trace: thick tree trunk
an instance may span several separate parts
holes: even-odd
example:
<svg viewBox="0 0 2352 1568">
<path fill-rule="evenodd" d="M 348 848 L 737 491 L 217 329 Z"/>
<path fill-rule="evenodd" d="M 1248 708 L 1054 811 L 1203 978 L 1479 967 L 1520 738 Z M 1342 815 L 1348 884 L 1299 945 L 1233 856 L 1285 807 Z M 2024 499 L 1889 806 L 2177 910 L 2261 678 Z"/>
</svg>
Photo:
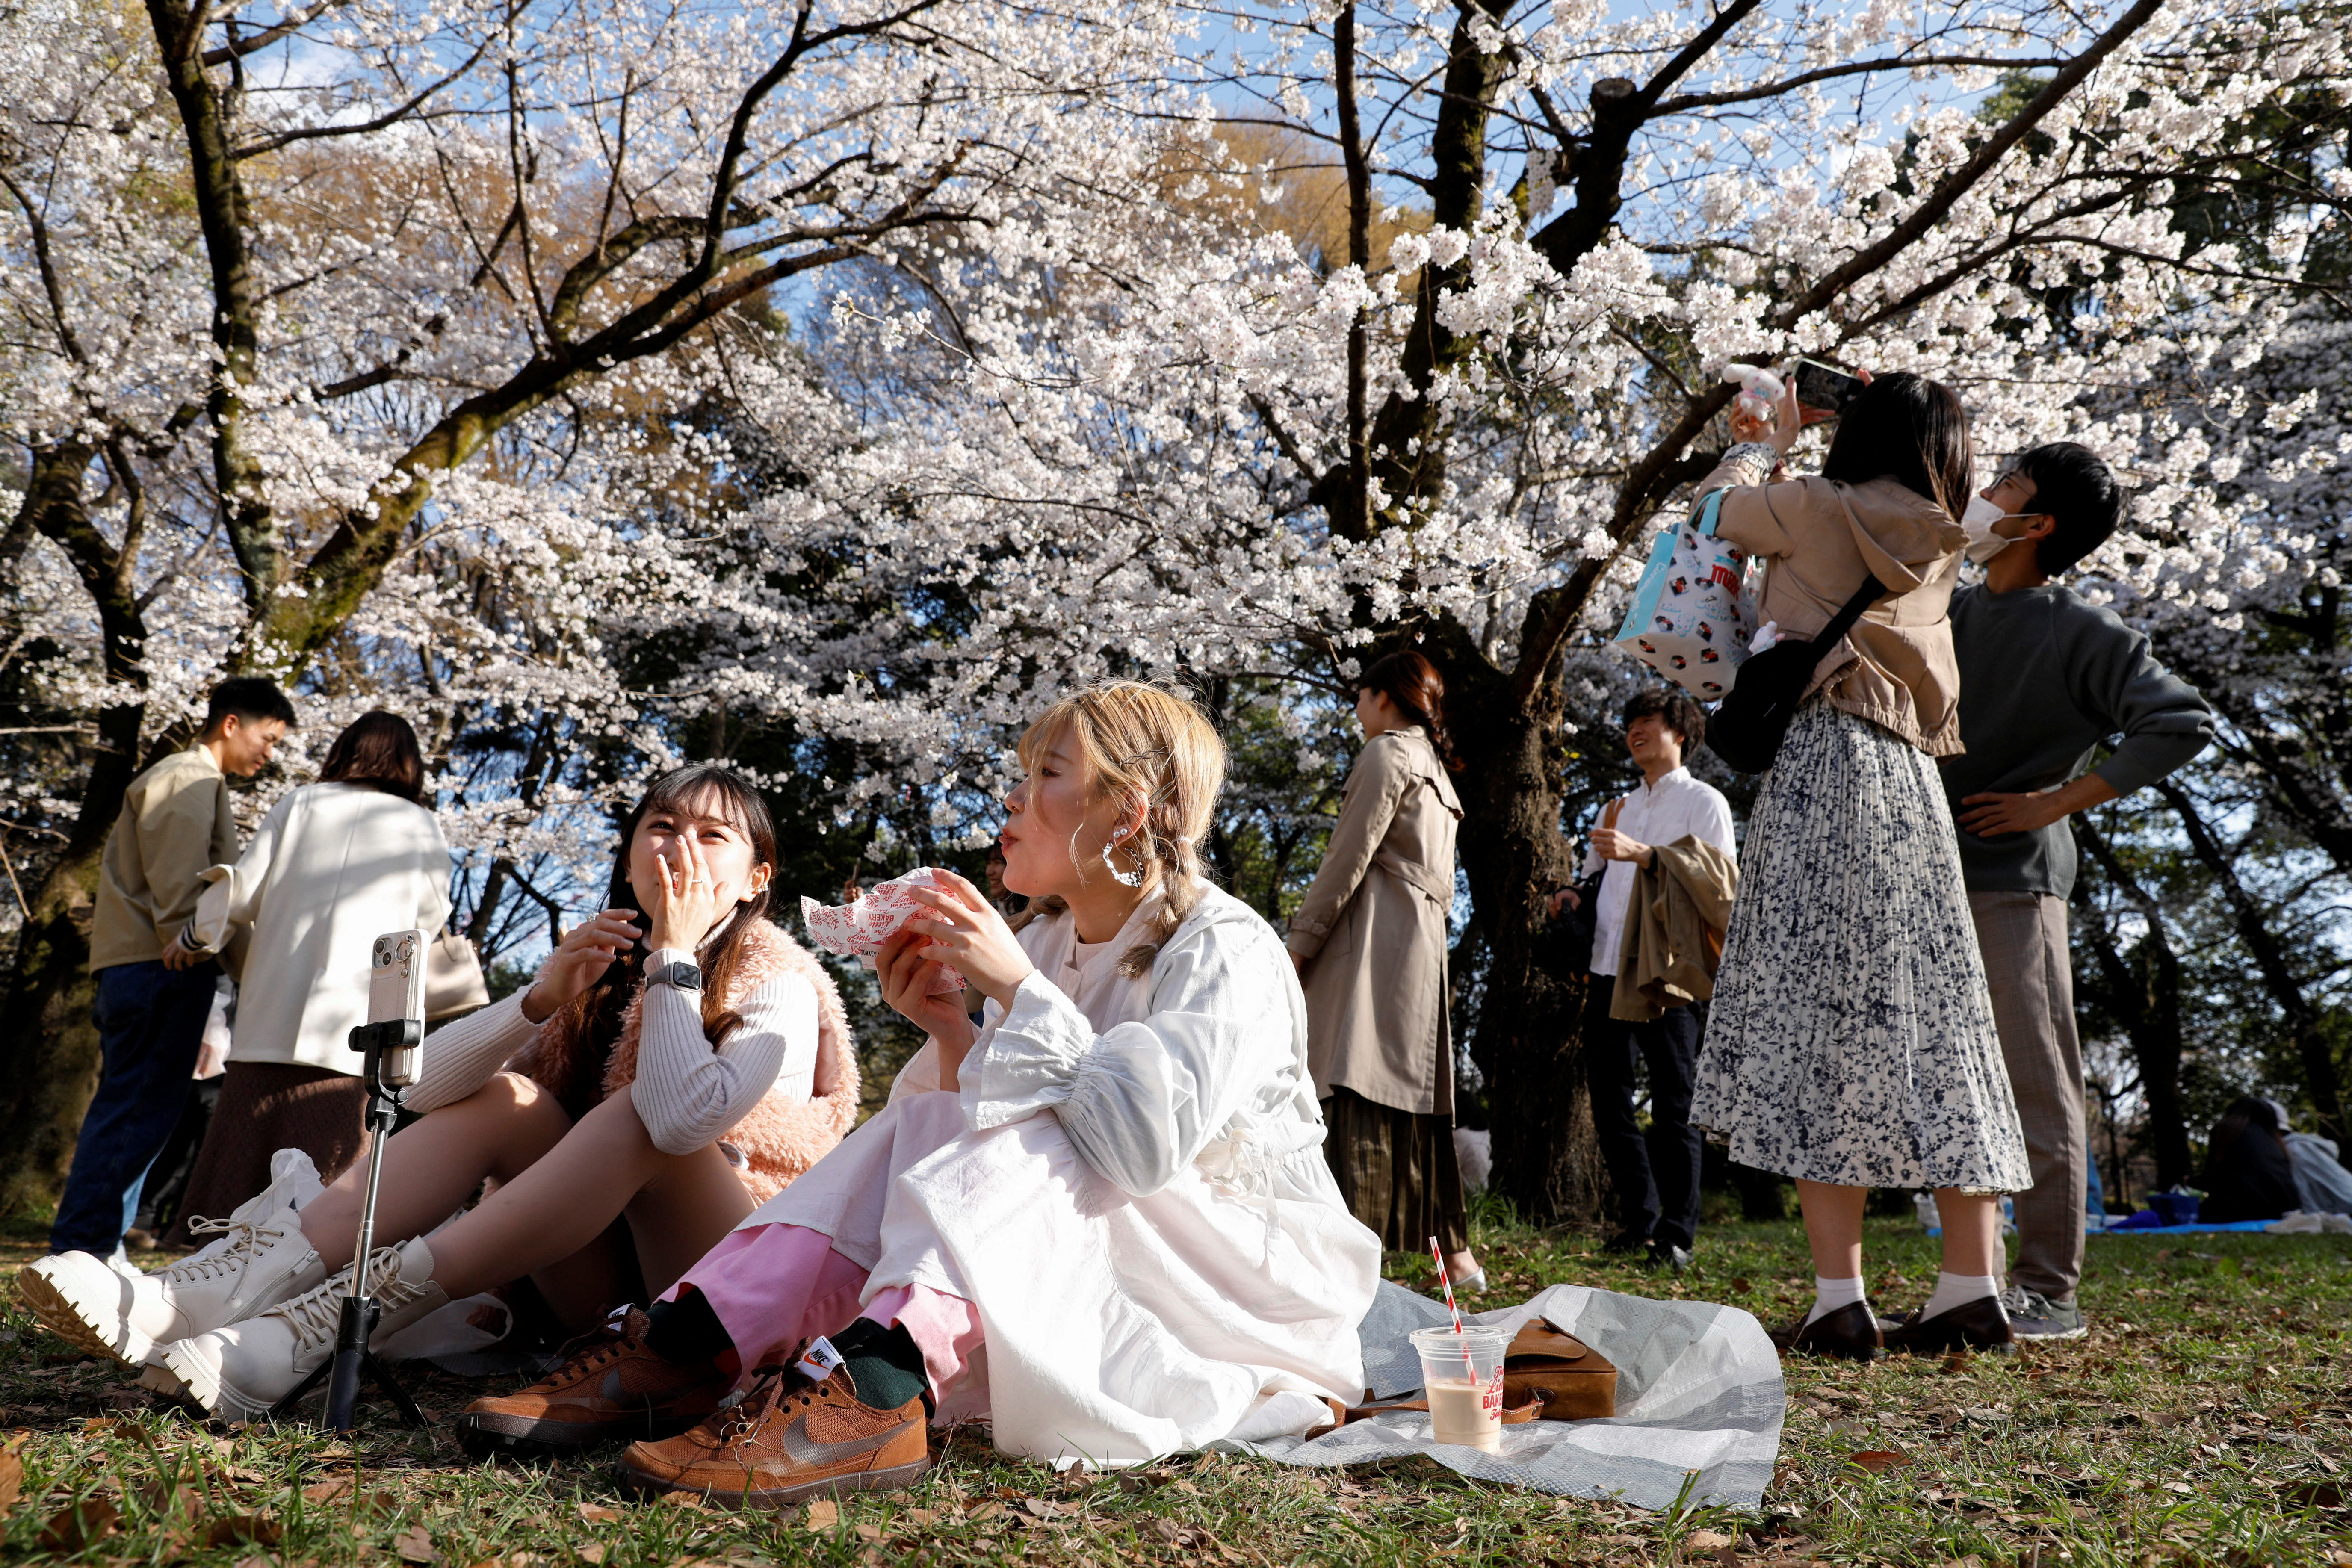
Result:
<svg viewBox="0 0 2352 1568">
<path fill-rule="evenodd" d="M 1566 879 L 1569 860 L 1559 827 L 1555 758 L 1561 708 L 1558 683 L 1545 682 L 1532 708 L 1517 701 L 1510 680 L 1485 659 L 1461 628 L 1447 626 L 1421 646 L 1447 679 L 1449 724 L 1464 765 L 1457 779 L 1465 808 L 1458 851 L 1490 949 L 1484 1003 L 1470 1049 L 1486 1080 L 1495 1159 L 1494 1186 L 1533 1223 L 1555 1226 L 1598 1215 L 1601 1186 L 1580 1030 L 1583 986 L 1556 974 L 1540 960 L 1546 928 L 1537 910 L 1549 887 Z"/>
<path fill-rule="evenodd" d="M 28 898 L 29 912 L 6 988 L 5 1013 L 10 1025 L 0 1041 L 0 1215 L 24 1213 L 54 1201 L 70 1160 L 76 1131 L 95 1084 L 99 1042 L 89 1016 L 94 989 L 88 974 L 89 923 L 104 845 L 137 767 L 143 704 L 134 703 L 100 710 L 98 742 L 68 840 Z M 88 446 L 71 444 L 37 452 L 24 507 L 37 530 L 64 547 L 97 603 L 105 640 L 105 671 L 113 681 L 142 689 L 146 679 L 138 661 L 145 632 L 119 560 L 89 522 L 82 482 L 95 453 Z"/>
</svg>

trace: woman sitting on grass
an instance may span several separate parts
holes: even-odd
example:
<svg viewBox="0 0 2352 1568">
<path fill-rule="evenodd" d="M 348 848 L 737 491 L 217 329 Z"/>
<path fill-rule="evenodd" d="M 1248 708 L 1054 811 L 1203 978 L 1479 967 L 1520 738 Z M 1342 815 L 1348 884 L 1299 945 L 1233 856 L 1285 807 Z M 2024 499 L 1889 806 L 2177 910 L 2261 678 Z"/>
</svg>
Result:
<svg viewBox="0 0 2352 1568">
<path fill-rule="evenodd" d="M 721 768 L 693 765 L 658 779 L 627 818 L 604 911 L 566 935 L 527 989 L 431 1036 L 408 1106 L 430 1113 L 390 1141 L 376 1218 L 379 1235 L 400 1242 L 375 1251 L 369 1268 L 388 1335 L 448 1301 L 528 1274 L 558 1316 L 576 1331 L 646 1289 L 658 1293 L 755 1208 L 837 1142 L 856 1112 L 856 1079 L 845 1017 L 832 983 L 814 959 L 767 919 L 775 837 L 765 805 L 748 783 Z M 167 1367 L 211 1413 L 255 1419 L 331 1355 L 368 1170 L 364 1158 L 297 1212 L 291 1177 L 245 1206 L 217 1242 L 161 1273 L 127 1280 L 88 1255 L 69 1254 L 24 1276 L 26 1301 L 48 1326 L 86 1349 Z M 487 1179 L 489 1195 L 436 1230 Z"/>
<path fill-rule="evenodd" d="M 605 1341 L 520 1395 L 478 1401 L 459 1419 L 468 1447 L 557 1453 L 667 1431 L 627 1450 L 622 1477 L 642 1490 L 688 1492 L 736 1506 L 781 1507 L 816 1492 L 901 1486 L 928 1467 L 925 1418 L 987 1413 L 1004 1452 L 1126 1465 L 1223 1438 L 1304 1434 L 1364 1387 L 1357 1330 L 1378 1281 L 1379 1240 L 1347 1213 L 1320 1151 L 1325 1132 L 1307 1065 L 1304 1002 L 1281 941 L 1257 913 L 1202 879 L 1197 853 L 1223 780 L 1223 747 L 1197 709 L 1157 688 L 1121 681 L 1065 698 L 1029 728 L 1019 747 L 1026 776 L 1007 800 L 1005 887 L 1032 900 L 1017 933 L 979 889 L 957 878 L 878 956 L 884 998 L 929 1035 L 879 1114 L 689 1270 L 669 1299 L 612 1325 Z M 989 998 L 976 1028 L 953 988 L 934 989 L 945 963 Z M 756 1373 L 740 1402 L 713 1413 L 746 1371 Z"/>
</svg>

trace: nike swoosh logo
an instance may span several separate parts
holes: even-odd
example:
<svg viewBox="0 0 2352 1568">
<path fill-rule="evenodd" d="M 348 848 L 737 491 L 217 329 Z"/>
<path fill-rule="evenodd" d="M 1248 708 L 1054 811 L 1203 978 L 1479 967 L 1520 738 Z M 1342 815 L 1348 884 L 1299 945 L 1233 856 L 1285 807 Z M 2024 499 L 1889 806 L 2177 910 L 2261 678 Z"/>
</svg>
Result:
<svg viewBox="0 0 2352 1568">
<path fill-rule="evenodd" d="M 827 1466 L 861 1455 L 877 1451 L 898 1436 L 898 1428 L 888 1429 L 877 1436 L 835 1443 L 821 1443 L 809 1438 L 805 1434 L 806 1415 L 793 1419 L 782 1436 L 779 1445 L 795 1463 L 814 1468 Z"/>
</svg>

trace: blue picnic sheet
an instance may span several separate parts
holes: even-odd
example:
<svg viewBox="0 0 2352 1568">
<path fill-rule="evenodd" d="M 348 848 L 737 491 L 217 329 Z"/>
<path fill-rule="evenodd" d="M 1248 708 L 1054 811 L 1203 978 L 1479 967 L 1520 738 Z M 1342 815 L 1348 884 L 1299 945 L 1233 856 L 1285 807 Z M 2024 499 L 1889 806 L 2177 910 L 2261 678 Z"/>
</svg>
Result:
<svg viewBox="0 0 2352 1568">
<path fill-rule="evenodd" d="M 2104 1230 L 2088 1232 L 2089 1237 L 2112 1236 L 2176 1235 L 2226 1232 L 2242 1232 L 2261 1233 L 2273 1221 L 2256 1219 L 2235 1222 L 2200 1222 L 2172 1226 L 2151 1226 L 2119 1229 L 2111 1225 Z"/>
</svg>

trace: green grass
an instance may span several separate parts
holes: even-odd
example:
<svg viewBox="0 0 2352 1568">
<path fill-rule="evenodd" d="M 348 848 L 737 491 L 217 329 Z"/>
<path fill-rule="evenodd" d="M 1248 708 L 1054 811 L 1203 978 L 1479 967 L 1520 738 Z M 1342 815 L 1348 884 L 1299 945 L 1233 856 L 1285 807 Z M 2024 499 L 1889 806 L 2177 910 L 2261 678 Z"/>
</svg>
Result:
<svg viewBox="0 0 2352 1568">
<path fill-rule="evenodd" d="M 472 1465 L 446 1436 L 446 1417 L 481 1389 L 439 1375 L 416 1380 L 437 1429 L 409 1434 L 382 1412 L 352 1445 L 286 1428 L 211 1429 L 131 1388 L 121 1369 L 80 1359 L 11 1305 L 0 1331 L 0 1426 L 20 1478 L 4 1518 L 7 1561 L 286 1565 L 412 1562 L 525 1568 L 894 1563 L 1282 1564 L 1837 1562 L 1906 1564 L 2352 1564 L 2352 1243 L 2341 1237 L 2096 1238 L 2084 1295 L 2093 1335 L 2006 1360 L 1892 1361 L 1871 1367 L 1788 1363 L 1789 1417 L 1779 1473 L 1760 1517 L 1704 1510 L 1678 1518 L 1485 1487 L 1419 1460 L 1318 1472 L 1206 1455 L 1091 1480 L 994 1457 L 977 1429 L 951 1435 L 930 1478 L 912 1490 L 775 1516 L 736 1517 L 691 1507 L 623 1501 L 593 1463 L 533 1468 Z M 1476 1237 L 1495 1287 L 1474 1305 L 1497 1307 L 1559 1281 L 1730 1302 L 1775 1323 L 1808 1300 L 1811 1275 L 1796 1225 L 1715 1226 L 1703 1234 L 1700 1265 L 1678 1282 L 1605 1263 L 1590 1237 L 1484 1226 Z M 1877 1305 L 1907 1310 L 1933 1283 L 1934 1246 L 1907 1224 L 1874 1221 L 1869 1241 Z M 1390 1261 L 1401 1281 L 1426 1284 L 1428 1260 L 1402 1254 Z M 0 1275 L 38 1254 L 23 1237 L 0 1250 Z"/>
</svg>

